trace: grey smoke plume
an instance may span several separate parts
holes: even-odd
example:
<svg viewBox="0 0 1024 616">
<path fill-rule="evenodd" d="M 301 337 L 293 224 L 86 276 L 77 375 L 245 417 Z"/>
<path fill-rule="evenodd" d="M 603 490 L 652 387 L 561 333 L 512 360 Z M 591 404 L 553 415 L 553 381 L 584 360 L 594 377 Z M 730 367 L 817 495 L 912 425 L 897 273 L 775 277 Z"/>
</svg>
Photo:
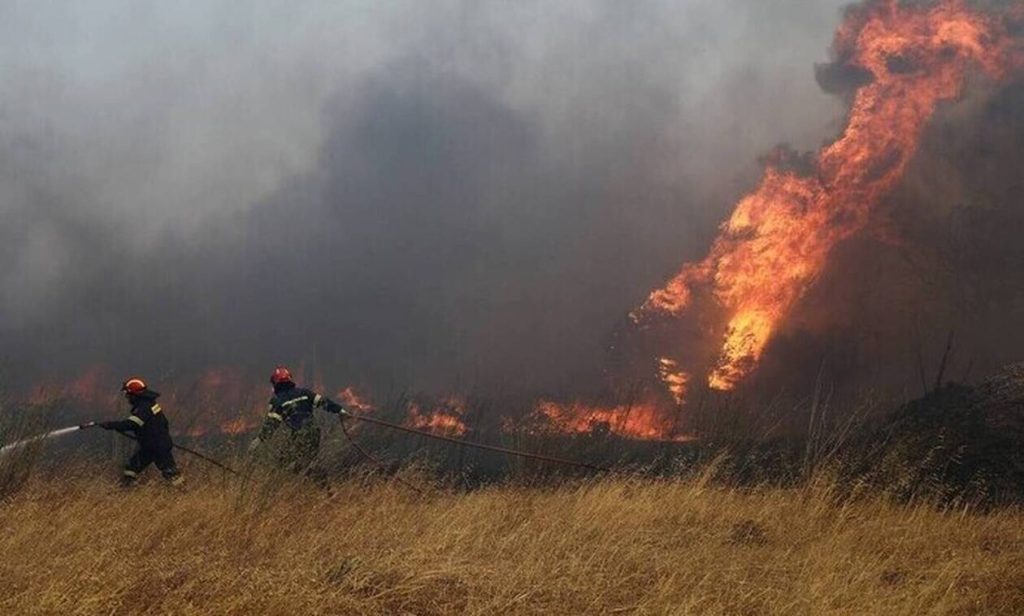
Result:
<svg viewBox="0 0 1024 616">
<path fill-rule="evenodd" d="M 702 254 L 721 219 L 758 178 L 757 158 L 781 140 L 812 150 L 842 123 L 842 105 L 815 84 L 813 63 L 824 59 L 843 1 L 670 0 L 566 2 L 256 2 L 138 3 L 104 0 L 92 3 L 0 3 L 0 290 L 0 344 L 5 364 L 30 375 L 71 374 L 88 363 L 162 374 L 230 363 L 260 377 L 275 362 L 312 364 L 338 381 L 439 389 L 461 384 L 550 389 L 590 386 L 600 373 L 608 329 L 685 260 Z"/>
</svg>

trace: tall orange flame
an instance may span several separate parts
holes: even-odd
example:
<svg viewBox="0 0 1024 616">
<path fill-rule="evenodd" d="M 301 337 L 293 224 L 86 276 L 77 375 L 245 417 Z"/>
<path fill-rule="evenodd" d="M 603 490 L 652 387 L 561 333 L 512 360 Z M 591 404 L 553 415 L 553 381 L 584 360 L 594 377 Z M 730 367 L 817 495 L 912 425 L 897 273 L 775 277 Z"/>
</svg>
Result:
<svg viewBox="0 0 1024 616">
<path fill-rule="evenodd" d="M 917 150 L 924 127 L 940 102 L 958 97 L 970 68 L 977 66 L 996 80 L 1021 63 L 1018 49 L 1000 21 L 970 9 L 962 0 L 946 0 L 928 7 L 890 0 L 882 0 L 852 14 L 836 35 L 835 51 L 847 66 L 863 72 L 866 83 L 855 94 L 847 127 L 839 139 L 819 152 L 810 175 L 770 165 L 758 189 L 740 201 L 704 261 L 688 264 L 662 288 L 654 291 L 633 317 L 637 323 L 657 314 L 678 318 L 692 315 L 695 295 L 708 296 L 713 307 L 725 316 L 717 364 L 703 368 L 709 388 L 730 391 L 756 368 L 768 343 L 805 291 L 821 273 L 834 246 L 865 228 L 882 199 L 898 182 Z M 666 380 L 670 387 L 690 380 L 689 372 L 671 369 Z"/>
</svg>

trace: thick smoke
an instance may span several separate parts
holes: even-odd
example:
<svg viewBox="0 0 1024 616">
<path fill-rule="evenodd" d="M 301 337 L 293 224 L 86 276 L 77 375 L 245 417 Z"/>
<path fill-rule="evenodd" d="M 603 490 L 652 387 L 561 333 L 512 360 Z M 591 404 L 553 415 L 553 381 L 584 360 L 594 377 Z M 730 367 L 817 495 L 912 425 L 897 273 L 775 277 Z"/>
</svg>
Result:
<svg viewBox="0 0 1024 616">
<path fill-rule="evenodd" d="M 813 78 L 841 16 L 841 2 L 671 1 L 615 2 L 408 2 L 255 3 L 167 3 L 145 7 L 109 0 L 97 3 L 0 3 L 0 258 L 0 340 L 5 368 L 31 379 L 74 374 L 93 363 L 166 377 L 222 365 L 239 366 L 261 381 L 268 365 L 281 361 L 313 367 L 330 382 L 417 388 L 587 389 L 602 380 L 608 334 L 622 317 L 683 262 L 702 255 L 729 208 L 759 180 L 757 160 L 784 139 L 803 152 L 832 137 L 843 123 L 843 100 L 821 91 Z M 916 346 L 932 365 L 950 329 L 957 332 L 960 372 L 1013 358 L 1019 339 L 1016 232 L 1019 227 L 1020 87 L 978 87 L 974 94 L 941 114 L 906 185 L 893 197 L 891 225 L 846 247 L 767 358 L 762 377 L 813 373 L 825 355 L 837 372 L 898 385 L 917 378 Z M 835 93 L 857 77 L 818 71 L 819 81 Z"/>
<path fill-rule="evenodd" d="M 511 387 L 569 387 L 599 373 L 607 330 L 681 260 L 700 252 L 731 203 L 757 179 L 756 157 L 782 136 L 808 148 L 834 129 L 835 102 L 815 90 L 809 60 L 822 55 L 838 17 L 839 2 L 790 2 L 783 11 L 752 0 L 672 2 L 406 2 L 280 3 L 167 3 L 147 6 L 109 1 L 94 3 L 0 3 L 0 213 L 0 289 L 0 340 L 6 365 L 29 379 L 70 374 L 96 363 L 163 376 L 228 363 L 262 374 L 273 361 L 299 362 L 328 374 L 330 380 L 426 388 L 484 384 Z"/>
</svg>

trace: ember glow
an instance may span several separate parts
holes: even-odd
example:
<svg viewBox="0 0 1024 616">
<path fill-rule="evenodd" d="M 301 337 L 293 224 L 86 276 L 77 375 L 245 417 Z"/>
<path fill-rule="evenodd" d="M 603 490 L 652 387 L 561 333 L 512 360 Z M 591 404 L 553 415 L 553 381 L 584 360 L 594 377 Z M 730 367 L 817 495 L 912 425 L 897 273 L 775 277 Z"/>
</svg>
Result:
<svg viewBox="0 0 1024 616">
<path fill-rule="evenodd" d="M 260 425 L 260 421 L 250 413 L 249 416 L 237 418 L 220 422 L 216 424 L 202 423 L 186 431 L 187 435 L 194 438 L 206 436 L 213 434 L 228 436 L 238 436 L 247 434 L 257 429 Z"/>
<path fill-rule="evenodd" d="M 222 434 L 235 435 L 245 434 L 257 428 L 259 423 L 252 421 L 248 421 L 243 418 L 238 418 L 236 419 L 224 422 L 219 425 L 219 430 Z"/>
<path fill-rule="evenodd" d="M 95 406 L 108 406 L 115 405 L 119 397 L 118 387 L 120 382 L 113 377 L 108 369 L 102 366 L 92 366 L 70 381 L 59 383 L 42 383 L 35 385 L 25 398 L 29 404 L 44 405 L 64 400 L 71 400 Z"/>
<path fill-rule="evenodd" d="M 465 400 L 457 396 L 449 396 L 443 400 L 429 411 L 425 411 L 421 405 L 415 401 L 410 402 L 408 408 L 408 418 L 405 425 L 412 428 L 449 436 L 462 436 L 468 431 L 463 419 L 466 409 Z"/>
<path fill-rule="evenodd" d="M 678 362 L 668 358 L 660 358 L 658 376 L 672 395 L 673 398 L 678 405 L 682 405 L 684 403 L 689 383 L 691 378 L 689 374 L 679 370 Z"/>
<path fill-rule="evenodd" d="M 215 367 L 207 370 L 197 379 L 193 385 L 182 387 L 172 383 L 165 395 L 170 395 L 174 401 L 180 400 L 187 404 L 203 403 L 208 401 L 220 404 L 228 404 L 236 407 L 247 402 L 261 401 L 267 397 L 267 388 L 262 385 L 258 386 L 246 378 L 246 374 L 237 368 L 229 367 Z M 185 384 L 192 379 L 184 379 Z"/>
<path fill-rule="evenodd" d="M 851 12 L 835 38 L 834 50 L 842 65 L 862 77 L 863 86 L 856 92 L 845 131 L 838 140 L 819 152 L 810 171 L 801 173 L 780 164 L 769 165 L 758 189 L 740 201 L 704 260 L 686 265 L 663 287 L 654 291 L 632 318 L 639 324 L 657 316 L 679 319 L 701 318 L 695 297 L 709 297 L 712 309 L 724 317 L 709 342 L 719 339 L 715 365 L 687 365 L 680 371 L 675 359 L 661 359 L 662 380 L 681 403 L 690 371 L 703 374 L 710 389 L 731 390 L 755 370 L 767 346 L 806 289 L 820 276 L 835 245 L 868 227 L 880 203 L 901 178 L 917 150 L 923 130 L 940 102 L 954 99 L 961 93 L 966 77 L 975 66 L 997 81 L 1020 64 L 1019 51 L 999 21 L 970 9 L 960 0 L 945 0 L 929 7 L 885 0 Z"/>
<path fill-rule="evenodd" d="M 976 74 L 997 82 L 1024 68 L 1019 34 L 1024 12 L 1018 1 L 1013 9 L 1015 35 L 1005 21 L 963 0 L 902 1 L 870 0 L 848 12 L 834 39 L 834 76 L 851 98 L 848 122 L 838 139 L 812 155 L 794 155 L 781 148 L 771 156 L 759 185 L 738 203 L 703 260 L 686 264 L 630 316 L 643 329 L 659 320 L 683 322 L 687 333 L 670 339 L 671 349 L 652 354 L 639 377 L 656 383 L 639 397 L 644 401 L 633 405 L 543 401 L 529 404 L 525 423 L 520 415 L 502 422 L 509 431 L 539 425 L 560 434 L 606 432 L 629 439 L 683 441 L 678 420 L 684 407 L 697 391 L 735 389 L 757 369 L 770 343 L 783 329 L 804 294 L 826 269 L 830 255 L 839 243 L 879 223 L 878 212 L 916 154 L 924 131 L 940 104 L 960 96 L 969 77 Z M 201 374 L 167 376 L 157 385 L 175 414 L 176 425 L 191 434 L 237 434 L 255 429 L 262 419 L 269 390 L 265 380 L 239 368 L 218 367 Z M 333 396 L 355 414 L 393 408 L 406 426 L 452 436 L 467 435 L 467 401 L 457 395 L 432 401 L 421 399 L 390 406 L 348 386 Z M 35 386 L 25 399 L 41 404 L 72 398 L 92 411 L 110 409 L 118 402 L 117 386 L 122 376 L 101 368 L 90 368 L 71 381 Z M 295 367 L 302 383 L 324 393 L 325 376 L 299 365 Z"/>
<path fill-rule="evenodd" d="M 347 410 L 362 413 L 367 413 L 375 411 L 376 407 L 372 404 L 363 396 L 359 394 L 353 386 L 348 386 L 336 394 L 337 401 Z"/>
<path fill-rule="evenodd" d="M 578 403 L 562 404 L 550 401 L 541 401 L 535 408 L 533 418 L 541 421 L 548 427 L 559 433 L 589 433 L 606 431 L 621 437 L 631 439 L 684 442 L 693 439 L 685 436 L 673 436 L 675 429 L 674 422 L 666 418 L 662 408 L 655 404 L 641 404 L 606 407 Z"/>
</svg>

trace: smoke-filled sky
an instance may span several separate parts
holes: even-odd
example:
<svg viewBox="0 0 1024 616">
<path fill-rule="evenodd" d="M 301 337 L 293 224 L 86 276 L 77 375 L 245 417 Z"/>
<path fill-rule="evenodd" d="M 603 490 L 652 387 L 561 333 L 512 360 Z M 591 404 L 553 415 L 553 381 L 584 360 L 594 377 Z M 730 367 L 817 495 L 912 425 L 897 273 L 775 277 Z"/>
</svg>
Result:
<svg viewBox="0 0 1024 616">
<path fill-rule="evenodd" d="M 31 375 L 74 372 L 89 363 L 160 374 L 227 364 L 244 366 L 260 378 L 277 361 L 319 366 L 331 381 L 439 388 L 480 383 L 508 387 L 569 388 L 599 373 L 609 330 L 686 259 L 702 256 L 718 224 L 761 174 L 756 159 L 781 141 L 809 150 L 835 135 L 844 121 L 842 103 L 819 90 L 813 64 L 824 60 L 845 0 L 454 1 L 192 2 L 0 2 L 0 343 L 5 364 Z"/>
</svg>

